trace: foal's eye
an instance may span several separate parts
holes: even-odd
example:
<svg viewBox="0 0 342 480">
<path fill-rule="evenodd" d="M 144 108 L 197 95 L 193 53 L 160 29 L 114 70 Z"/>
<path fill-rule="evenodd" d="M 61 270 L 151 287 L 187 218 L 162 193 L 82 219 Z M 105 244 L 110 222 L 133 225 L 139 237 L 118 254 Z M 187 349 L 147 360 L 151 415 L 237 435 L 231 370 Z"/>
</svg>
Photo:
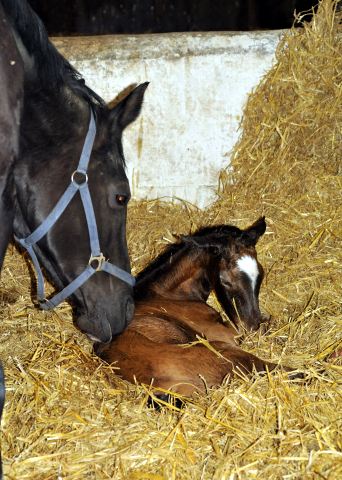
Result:
<svg viewBox="0 0 342 480">
<path fill-rule="evenodd" d="M 128 202 L 128 196 L 122 195 L 116 195 L 116 200 L 118 204 L 123 206 L 127 204 Z"/>
<path fill-rule="evenodd" d="M 230 281 L 225 280 L 223 281 L 222 282 L 223 285 L 231 288 L 233 286 L 232 283 L 228 282 Z"/>
</svg>

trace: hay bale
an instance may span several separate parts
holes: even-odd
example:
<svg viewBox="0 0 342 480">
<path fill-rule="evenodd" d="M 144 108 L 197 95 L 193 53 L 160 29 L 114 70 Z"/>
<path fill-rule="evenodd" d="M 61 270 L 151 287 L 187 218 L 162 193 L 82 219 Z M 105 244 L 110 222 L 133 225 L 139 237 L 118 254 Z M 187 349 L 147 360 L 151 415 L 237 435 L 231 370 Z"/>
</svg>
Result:
<svg viewBox="0 0 342 480">
<path fill-rule="evenodd" d="M 183 412 L 169 406 L 156 413 L 145 407 L 150 387 L 127 384 L 115 375 L 115 366 L 109 367 L 93 356 L 91 343 L 73 327 L 70 306 L 65 302 L 51 314 L 35 309 L 31 300 L 31 272 L 26 257 L 10 245 L 1 280 L 1 317 L 0 356 L 4 364 L 7 386 L 7 398 L 2 427 L 2 446 L 4 469 L 10 479 L 184 479 L 220 479 L 340 478 L 342 470 L 341 437 L 342 419 L 340 385 L 342 367 L 324 362 L 325 357 L 342 343 L 341 286 L 341 213 L 342 206 L 340 169 L 341 145 L 342 34 L 341 15 L 331 0 L 323 0 L 310 24 L 304 23 L 302 29 L 291 29 L 280 41 L 275 64 L 249 98 L 241 125 L 242 133 L 233 153 L 233 162 L 220 178 L 220 201 L 204 213 L 191 206 L 156 201 L 135 203 L 129 207 L 128 241 L 134 273 L 138 272 L 173 239 L 173 233 L 187 233 L 205 225 L 227 222 L 243 227 L 266 214 L 268 229 L 259 246 L 259 257 L 267 273 L 261 294 L 261 305 L 272 317 L 267 333 L 257 332 L 244 340 L 243 347 L 260 356 L 304 369 L 311 380 L 305 384 L 291 383 L 279 374 L 268 377 L 228 379 L 223 386 L 187 402 Z"/>
</svg>

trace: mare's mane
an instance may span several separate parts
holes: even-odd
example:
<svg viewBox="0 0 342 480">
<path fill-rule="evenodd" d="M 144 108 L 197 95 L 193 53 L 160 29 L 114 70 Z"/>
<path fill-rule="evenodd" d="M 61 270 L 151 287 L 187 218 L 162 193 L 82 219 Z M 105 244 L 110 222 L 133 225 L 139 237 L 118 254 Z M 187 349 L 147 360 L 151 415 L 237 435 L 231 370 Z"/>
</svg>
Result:
<svg viewBox="0 0 342 480">
<path fill-rule="evenodd" d="M 142 271 L 137 275 L 136 280 L 137 283 L 146 279 L 149 275 L 163 267 L 164 265 L 169 264 L 172 257 L 186 248 L 189 244 L 189 242 L 181 241 L 182 242 L 169 245 L 164 252 L 153 261 Z M 207 227 L 202 228 L 192 235 L 193 238 L 197 236 L 201 237 L 206 236 L 210 237 L 211 242 L 208 241 L 207 247 L 211 247 L 213 239 L 221 240 L 226 239 L 235 239 L 240 237 L 243 232 L 237 227 L 225 225 L 217 225 L 219 226 Z M 205 244 L 204 246 L 199 246 L 196 248 L 206 248 Z"/>
<path fill-rule="evenodd" d="M 75 94 L 86 101 L 94 110 L 96 105 L 101 107 L 105 107 L 104 101 L 86 85 L 82 77 L 58 51 L 48 38 L 46 30 L 43 24 L 39 18 L 29 6 L 26 0 L 1 0 L 4 9 L 7 17 L 12 27 L 20 39 L 23 45 L 34 62 L 34 67 L 37 79 L 40 82 L 43 89 L 50 89 L 60 90 L 66 86 L 70 87 Z"/>
</svg>

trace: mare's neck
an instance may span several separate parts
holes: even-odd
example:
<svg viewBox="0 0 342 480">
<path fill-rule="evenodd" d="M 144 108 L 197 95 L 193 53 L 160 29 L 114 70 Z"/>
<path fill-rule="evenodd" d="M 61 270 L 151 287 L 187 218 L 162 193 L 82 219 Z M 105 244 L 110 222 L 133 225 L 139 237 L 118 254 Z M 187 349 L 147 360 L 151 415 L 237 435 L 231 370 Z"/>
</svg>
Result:
<svg viewBox="0 0 342 480">
<path fill-rule="evenodd" d="M 157 297 L 155 296 L 176 300 L 189 301 L 193 300 L 205 302 L 207 299 L 213 287 L 210 271 L 215 269 L 210 264 L 209 253 L 203 251 L 203 249 L 195 249 L 189 245 L 183 249 L 170 256 L 169 260 L 138 282 L 135 289 L 135 296 L 137 301 L 142 301 L 151 299 Z"/>
<path fill-rule="evenodd" d="M 79 158 L 88 128 L 90 113 L 88 105 L 74 94 L 67 91 L 67 87 L 57 91 L 35 90 L 34 84 L 25 86 L 25 96 L 23 114 L 21 125 L 21 160 L 31 158 L 34 166 L 38 167 L 42 162 L 46 163 L 50 156 L 54 158 L 58 157 L 58 162 L 68 165 L 71 160 Z M 72 169 L 74 164 L 68 170 Z"/>
</svg>

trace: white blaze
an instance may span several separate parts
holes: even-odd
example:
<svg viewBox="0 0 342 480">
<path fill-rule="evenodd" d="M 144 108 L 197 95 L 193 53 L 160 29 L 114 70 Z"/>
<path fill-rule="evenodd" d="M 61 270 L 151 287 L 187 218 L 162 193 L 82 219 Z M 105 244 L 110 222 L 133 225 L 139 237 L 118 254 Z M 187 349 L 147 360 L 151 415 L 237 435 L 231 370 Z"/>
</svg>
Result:
<svg viewBox="0 0 342 480">
<path fill-rule="evenodd" d="M 253 290 L 254 290 L 259 273 L 257 262 L 255 259 L 247 255 L 245 255 L 238 260 L 237 261 L 237 265 L 240 271 L 246 273 L 251 280 Z"/>
</svg>

